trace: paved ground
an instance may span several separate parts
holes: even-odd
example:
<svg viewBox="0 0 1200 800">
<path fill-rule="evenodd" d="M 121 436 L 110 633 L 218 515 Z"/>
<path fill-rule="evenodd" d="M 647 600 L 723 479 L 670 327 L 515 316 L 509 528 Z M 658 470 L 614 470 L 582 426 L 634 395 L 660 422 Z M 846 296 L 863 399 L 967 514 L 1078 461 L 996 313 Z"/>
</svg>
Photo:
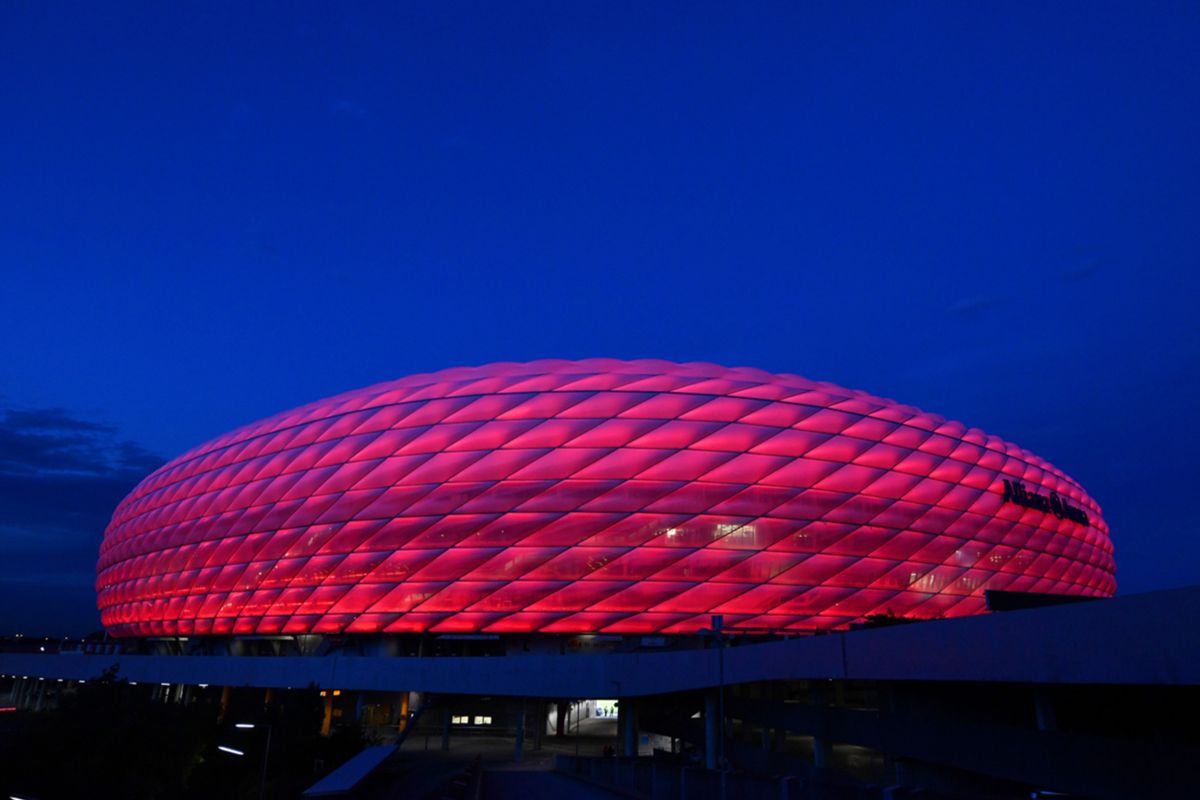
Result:
<svg viewBox="0 0 1200 800">
<path fill-rule="evenodd" d="M 566 791 L 576 800 L 609 799 L 616 795 L 551 771 L 555 754 L 602 755 L 605 745 L 616 745 L 616 721 L 609 719 L 582 720 L 578 734 L 559 738 L 546 734 L 542 750 L 533 750 L 532 736 L 527 739 L 521 762 L 514 761 L 514 742 L 511 737 L 451 736 L 449 751 L 441 751 L 441 735 L 415 736 L 408 739 L 398 753 L 382 765 L 360 792 L 364 800 L 420 799 L 438 790 L 457 776 L 468 772 L 478 758 L 484 773 L 484 798 L 517 798 L 521 800 L 561 799 Z"/>
<path fill-rule="evenodd" d="M 621 796 L 598 787 L 551 771 L 498 771 L 484 773 L 482 800 L 562 800 L 565 796 L 575 800 L 608 800 Z"/>
</svg>

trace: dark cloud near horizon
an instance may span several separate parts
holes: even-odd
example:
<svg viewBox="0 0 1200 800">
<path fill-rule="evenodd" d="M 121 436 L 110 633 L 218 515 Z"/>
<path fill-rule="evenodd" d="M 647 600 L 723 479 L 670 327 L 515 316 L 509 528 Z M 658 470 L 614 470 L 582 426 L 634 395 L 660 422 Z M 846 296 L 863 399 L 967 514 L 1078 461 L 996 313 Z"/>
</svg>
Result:
<svg viewBox="0 0 1200 800">
<path fill-rule="evenodd" d="M 62 591 L 91 586 L 98 545 L 113 509 L 138 481 L 164 461 L 137 443 L 121 438 L 116 427 L 76 416 L 61 408 L 9 409 L 0 412 L 0 559 L 6 568 L 0 580 L 0 603 L 14 616 L 21 616 L 25 625 L 40 625 L 53 634 L 66 627 L 77 627 L 80 619 L 96 620 L 90 592 Z M 17 605 L 21 614 L 12 614 Z"/>
</svg>

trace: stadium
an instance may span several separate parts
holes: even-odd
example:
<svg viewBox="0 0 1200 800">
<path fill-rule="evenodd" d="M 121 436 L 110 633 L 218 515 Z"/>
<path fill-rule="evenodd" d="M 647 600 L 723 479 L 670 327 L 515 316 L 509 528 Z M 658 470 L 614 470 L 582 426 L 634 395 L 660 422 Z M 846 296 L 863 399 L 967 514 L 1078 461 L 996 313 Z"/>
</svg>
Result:
<svg viewBox="0 0 1200 800">
<path fill-rule="evenodd" d="M 494 364 L 416 375 L 331 397 L 240 428 L 185 453 L 145 478 L 117 508 L 103 539 L 98 567 L 98 601 L 104 627 L 117 637 L 303 634 L 519 633 L 687 634 L 706 629 L 718 615 L 728 631 L 807 632 L 843 629 L 879 615 L 916 620 L 956 617 L 984 612 L 988 591 L 1108 597 L 1116 588 L 1112 546 L 1099 507 L 1075 481 L 1041 458 L 1005 440 L 893 401 L 800 377 L 706 364 L 595 359 Z"/>
</svg>

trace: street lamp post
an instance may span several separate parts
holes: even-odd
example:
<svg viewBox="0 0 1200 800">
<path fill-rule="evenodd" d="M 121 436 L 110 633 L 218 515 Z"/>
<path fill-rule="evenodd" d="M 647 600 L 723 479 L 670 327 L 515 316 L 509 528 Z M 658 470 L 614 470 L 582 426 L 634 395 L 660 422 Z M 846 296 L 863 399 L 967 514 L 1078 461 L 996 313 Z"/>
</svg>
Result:
<svg viewBox="0 0 1200 800">
<path fill-rule="evenodd" d="M 700 635 L 713 637 L 717 651 L 718 669 L 718 688 L 716 722 L 712 729 L 716 731 L 716 767 L 722 770 L 726 769 L 725 746 L 725 709 L 724 643 L 723 622 L 723 615 L 713 615 L 711 619 L 711 627 L 700 631 Z M 724 786 L 724 778 L 721 785 Z"/>
<path fill-rule="evenodd" d="M 723 645 L 723 616 L 715 614 L 712 618 L 712 628 L 717 640 L 719 671 L 718 718 L 718 768 L 725 770 L 725 712 L 724 708 L 725 692 Z"/>
</svg>

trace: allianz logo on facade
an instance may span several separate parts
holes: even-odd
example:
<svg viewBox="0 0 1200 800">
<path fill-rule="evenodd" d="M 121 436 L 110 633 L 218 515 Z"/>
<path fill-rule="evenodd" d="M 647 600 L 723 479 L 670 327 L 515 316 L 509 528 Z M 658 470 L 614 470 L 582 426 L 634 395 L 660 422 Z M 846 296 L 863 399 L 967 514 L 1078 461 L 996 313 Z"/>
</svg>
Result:
<svg viewBox="0 0 1200 800">
<path fill-rule="evenodd" d="M 1073 505 L 1055 492 L 1051 492 L 1049 496 L 1030 491 L 1019 481 L 1004 479 L 1004 502 L 1011 502 L 1024 507 L 1052 514 L 1059 519 L 1069 519 L 1081 525 L 1087 526 L 1091 523 L 1086 513 L 1078 507 Z"/>
</svg>

